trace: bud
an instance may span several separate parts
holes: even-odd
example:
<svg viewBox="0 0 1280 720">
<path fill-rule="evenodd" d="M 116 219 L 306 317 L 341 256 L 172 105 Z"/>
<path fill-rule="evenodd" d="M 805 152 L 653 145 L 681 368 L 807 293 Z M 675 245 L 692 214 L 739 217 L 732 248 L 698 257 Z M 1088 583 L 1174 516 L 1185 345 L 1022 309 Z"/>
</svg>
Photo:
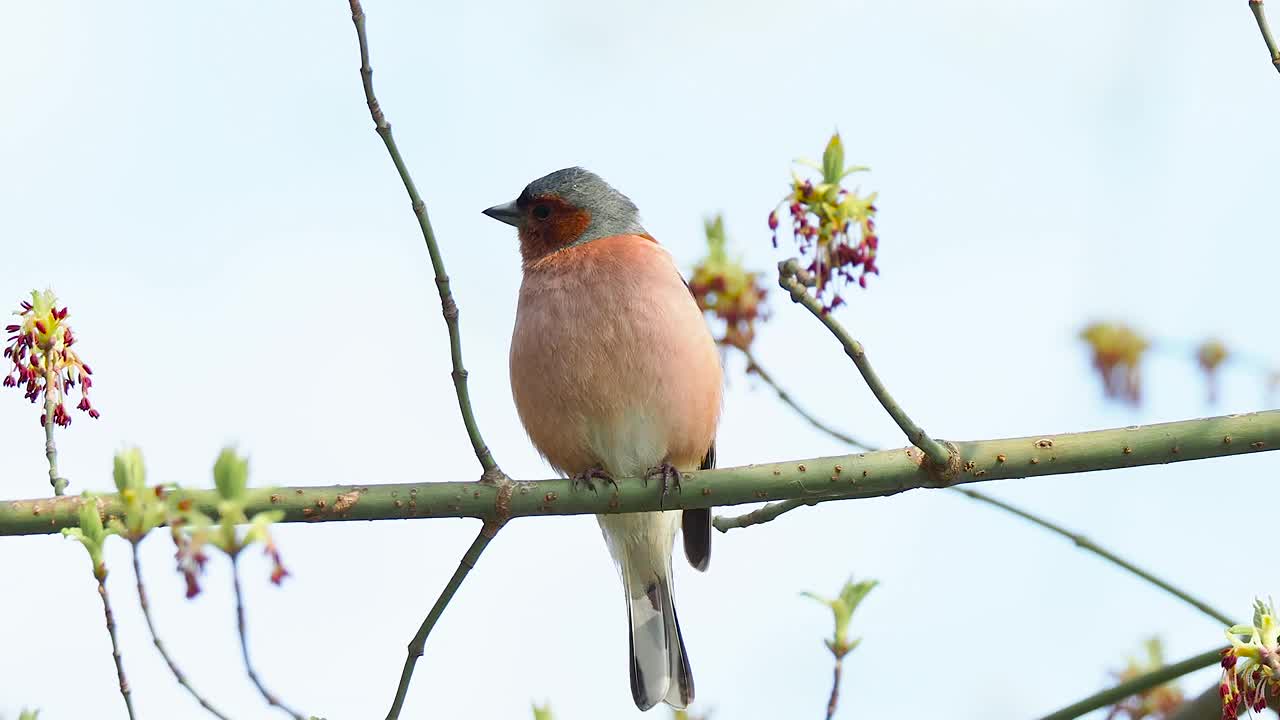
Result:
<svg viewBox="0 0 1280 720">
<path fill-rule="evenodd" d="M 832 638 L 825 640 L 825 644 L 837 659 L 843 658 L 860 643 L 860 639 L 849 640 L 848 632 L 852 614 L 878 582 L 874 580 L 866 580 L 855 583 L 849 578 L 835 599 L 829 599 L 807 591 L 801 594 L 829 607 L 833 613 L 834 629 Z"/>
<path fill-rule="evenodd" d="M 248 459 L 239 456 L 233 449 L 228 447 L 223 449 L 217 459 L 214 466 L 214 477 L 215 485 L 220 495 L 224 500 L 239 501 L 244 497 L 248 479 Z"/>
</svg>

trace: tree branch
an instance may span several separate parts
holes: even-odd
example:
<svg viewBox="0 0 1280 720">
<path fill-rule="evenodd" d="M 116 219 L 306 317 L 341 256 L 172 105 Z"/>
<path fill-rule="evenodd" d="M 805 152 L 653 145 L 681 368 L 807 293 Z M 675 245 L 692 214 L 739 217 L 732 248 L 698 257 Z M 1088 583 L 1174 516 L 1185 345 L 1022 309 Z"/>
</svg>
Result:
<svg viewBox="0 0 1280 720">
<path fill-rule="evenodd" d="M 1168 665 L 1146 674 L 1118 684 L 1044 717 L 1040 720 L 1071 720 L 1098 709 L 1112 705 L 1126 698 L 1195 671 L 1218 663 L 1221 658 L 1221 648 L 1217 648 L 1174 664 Z"/>
<path fill-rule="evenodd" d="M 408 647 L 408 653 L 392 706 L 387 714 L 387 720 L 396 720 L 399 716 L 407 694 L 409 684 L 418 658 L 423 655 L 427 638 L 455 593 L 467 575 L 474 567 L 480 556 L 501 526 L 486 522 L 469 548 L 460 561 L 459 566 L 438 598 Z"/>
<path fill-rule="evenodd" d="M 105 584 L 106 574 L 105 568 L 95 568 L 95 576 L 98 584 L 97 588 L 102 602 L 106 627 L 111 641 L 113 661 L 117 672 L 119 690 L 126 707 L 128 718 L 134 720 L 135 714 L 131 697 L 131 690 L 126 677 L 122 662 L 122 657 L 120 652 L 113 612 Z"/>
<path fill-rule="evenodd" d="M 133 568 L 135 573 L 139 601 L 146 625 L 156 648 L 177 682 L 208 712 L 221 720 L 230 720 L 227 716 L 217 709 L 195 690 L 170 656 L 157 633 L 150 610 L 140 565 L 139 545 L 142 538 L 130 540 L 132 551 Z"/>
<path fill-rule="evenodd" d="M 832 688 L 829 697 L 826 709 L 825 720 L 832 720 L 835 714 L 838 705 L 840 685 L 842 677 L 842 657 L 837 656 L 834 661 Z"/>
<path fill-rule="evenodd" d="M 67 480 L 59 475 L 57 467 L 57 450 L 54 436 L 56 423 L 54 422 L 56 405 L 53 394 L 52 389 L 58 381 L 54 363 L 51 358 L 45 357 L 45 385 L 44 414 L 42 418 L 46 440 L 45 452 L 49 468 L 50 483 L 56 496 L 63 496 L 68 484 Z"/>
<path fill-rule="evenodd" d="M 569 479 L 511 482 L 505 487 L 486 482 L 439 482 L 280 488 L 263 492 L 243 508 L 248 515 L 271 509 L 283 510 L 285 522 L 467 517 L 492 520 L 533 516 L 638 512 L 737 505 L 775 499 L 817 501 L 889 496 L 912 489 L 944 486 L 924 465 L 919 449 L 908 448 L 682 473 L 682 493 L 663 498 L 661 489 L 638 478 L 619 478 L 618 490 L 610 492 L 573 491 Z M 995 480 L 1036 477 L 1152 465 L 1280 450 L 1280 409 L 1260 412 L 1066 434 L 960 442 L 955 444 L 967 462 L 948 483 L 952 485 Z M 32 500 L 0 501 L 0 536 L 47 534 L 77 525 L 81 497 L 57 497 Z M 211 490 L 177 490 L 201 512 L 217 518 L 218 494 Z M 115 495 L 98 496 L 107 516 L 119 516 L 123 507 Z"/>
<path fill-rule="evenodd" d="M 1081 548 L 1094 553 L 1195 607 L 1225 626 L 1235 624 L 1232 619 L 1182 590 L 1127 561 L 1083 536 L 1072 532 L 1044 518 L 975 490 L 956 487 L 951 489 L 1020 517 L 1068 539 Z M 771 503 L 754 511 L 734 517 L 717 516 L 712 523 L 721 532 L 768 522 L 783 514 L 803 505 L 813 505 L 817 502 L 806 500 L 791 500 Z M 808 416 L 771 377 L 755 364 L 754 359 L 748 354 L 748 361 L 773 389 L 785 403 L 811 422 L 816 428 L 838 439 L 847 439 L 844 434 Z"/>
<path fill-rule="evenodd" d="M 247 644 L 247 635 L 245 614 L 238 566 L 239 550 L 229 554 L 231 560 L 237 620 L 237 627 L 244 665 L 250 679 L 264 700 L 270 705 L 277 708 L 290 715 L 296 720 L 308 720 L 305 716 L 287 706 L 264 686 L 251 662 Z"/>
<path fill-rule="evenodd" d="M 779 263 L 779 285 L 790 293 L 793 302 L 799 303 L 824 324 L 827 328 L 840 342 L 876 398 L 897 424 L 911 443 L 925 453 L 936 468 L 943 472 L 948 471 L 953 456 L 943 444 L 933 439 L 909 417 L 888 391 L 872 368 L 861 343 L 851 337 L 830 312 L 825 311 L 821 304 L 810 294 L 802 277 L 803 272 L 795 258 Z"/>
<path fill-rule="evenodd" d="M 377 132 L 387 149 L 411 200 L 412 208 L 427 246 L 433 268 L 449 336 L 453 379 L 458 405 L 473 449 L 486 477 L 497 479 L 501 471 L 481 435 L 470 400 L 467 382 L 468 373 L 463 365 L 458 307 L 451 294 L 450 283 L 424 203 L 403 160 L 393 137 L 390 124 L 386 119 L 374 94 L 365 25 L 365 17 L 359 0 L 350 0 L 350 8 L 357 35 L 361 62 L 360 70 L 365 97 Z"/>
<path fill-rule="evenodd" d="M 952 488 L 971 498 L 991 505 L 1013 514 L 1072 541 L 1076 545 L 1105 559 L 1167 592 L 1196 608 L 1226 627 L 1231 626 L 1237 622 L 1225 614 L 1147 571 L 1140 568 L 1082 535 L 1070 531 L 1056 524 L 992 497 L 966 488 Z"/>
<path fill-rule="evenodd" d="M 1280 48 L 1278 48 L 1270 30 L 1263 6 L 1263 0 L 1249 0 L 1249 5 L 1257 23 L 1265 43 L 1273 65 L 1280 72 Z"/>
<path fill-rule="evenodd" d="M 747 361 L 746 372 L 757 376 L 775 392 L 779 399 L 797 414 L 815 428 L 836 439 L 858 449 L 873 450 L 877 448 L 825 424 L 807 411 L 796 402 L 785 389 L 780 386 L 774 379 L 756 360 L 753 354 L 748 350 L 743 351 Z"/>
<path fill-rule="evenodd" d="M 510 496 L 512 482 L 500 469 L 481 435 L 470 400 L 467 382 L 468 374 L 463 364 L 458 307 L 451 294 L 450 284 L 424 202 L 418 192 L 394 140 L 390 126 L 374 93 L 366 30 L 366 19 L 359 0 L 348 0 L 357 36 L 361 63 L 360 71 L 365 98 L 377 132 L 383 141 L 409 196 L 429 253 L 449 335 L 453 380 L 459 409 L 474 452 L 483 470 L 480 483 L 499 499 Z M 493 513 L 486 513 L 486 523 L 480 535 L 462 560 L 460 567 L 443 591 L 412 641 L 388 720 L 398 718 L 418 656 L 422 655 L 426 637 L 485 546 L 505 522 L 506 517 L 501 508 L 495 507 Z M 416 489 L 410 489 L 407 506 L 411 511 L 416 508 Z M 392 505 L 400 509 L 406 503 L 395 499 L 397 493 L 391 492 Z M 339 512 L 339 500 L 335 498 L 334 511 Z M 350 502 L 354 503 L 361 498 L 358 492 Z M 318 508 L 323 509 L 327 506 L 320 499 Z M 352 498 L 353 487 L 344 497 Z"/>
</svg>

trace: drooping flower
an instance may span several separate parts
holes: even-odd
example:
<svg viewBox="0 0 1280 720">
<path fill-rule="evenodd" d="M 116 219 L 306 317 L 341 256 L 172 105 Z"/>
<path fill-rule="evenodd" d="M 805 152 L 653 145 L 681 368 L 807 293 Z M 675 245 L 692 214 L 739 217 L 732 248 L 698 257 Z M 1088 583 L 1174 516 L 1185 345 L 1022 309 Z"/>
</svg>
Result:
<svg viewBox="0 0 1280 720">
<path fill-rule="evenodd" d="M 1127 325 L 1111 322 L 1101 322 L 1088 325 L 1079 336 L 1091 347 L 1093 367 L 1100 373 L 1106 397 L 1137 406 L 1141 400 L 1141 361 L 1150 344 L 1147 340 Z"/>
<path fill-rule="evenodd" d="M 718 343 L 747 351 L 755 337 L 755 321 L 765 317 L 763 302 L 767 290 L 759 283 L 759 273 L 747 271 L 739 259 L 729 257 L 726 249 L 727 240 L 722 217 L 718 216 L 704 224 L 708 248 L 708 255 L 695 266 L 689 286 L 700 309 L 723 324 L 723 332 L 716 338 Z"/>
<path fill-rule="evenodd" d="M 1153 687 L 1124 699 L 1112 707 L 1107 716 L 1107 720 L 1124 717 L 1128 720 L 1166 720 L 1173 717 L 1184 702 L 1184 695 L 1174 681 Z M 1125 669 L 1115 674 L 1117 683 L 1124 682 L 1149 673 L 1164 667 L 1165 663 L 1162 644 L 1159 638 L 1153 637 L 1145 642 L 1146 657 L 1142 659 L 1130 658 Z"/>
<path fill-rule="evenodd" d="M 99 411 L 90 404 L 89 390 L 92 386 L 92 370 L 72 348 L 77 341 L 68 322 L 69 313 L 67 307 L 57 308 L 57 296 L 50 290 L 32 292 L 30 301 L 24 301 L 15 313 L 20 321 L 4 327 L 8 335 L 3 355 L 9 368 L 0 386 L 22 388 L 25 398 L 35 403 L 43 399 L 52 407 L 53 417 L 42 414 L 40 420 L 42 426 L 51 421 L 63 428 L 72 422 L 66 407 L 67 394 L 79 383 L 80 399 L 75 407 L 93 418 L 99 417 Z"/>
<path fill-rule="evenodd" d="M 1231 646 L 1224 650 L 1221 665 L 1223 672 L 1219 687 L 1224 720 L 1236 719 L 1242 709 L 1260 712 L 1267 707 L 1267 693 L 1275 697 L 1280 694 L 1280 628 L 1272 602 L 1258 599 L 1254 605 L 1253 625 L 1241 624 L 1227 629 L 1226 633 Z"/>
<path fill-rule="evenodd" d="M 1205 376 L 1208 389 L 1208 402 L 1214 404 L 1217 400 L 1219 391 L 1218 374 L 1219 368 L 1228 357 L 1229 353 L 1224 343 L 1216 339 L 1211 339 L 1203 342 L 1197 349 L 1196 354 L 1197 362 Z"/>
</svg>

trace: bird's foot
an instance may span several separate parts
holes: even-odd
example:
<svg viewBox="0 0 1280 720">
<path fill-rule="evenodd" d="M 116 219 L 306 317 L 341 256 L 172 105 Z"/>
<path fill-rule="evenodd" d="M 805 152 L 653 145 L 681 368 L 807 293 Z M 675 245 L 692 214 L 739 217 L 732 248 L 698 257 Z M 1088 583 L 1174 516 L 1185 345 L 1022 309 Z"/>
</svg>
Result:
<svg viewBox="0 0 1280 720">
<path fill-rule="evenodd" d="M 595 466 L 584 471 L 573 475 L 570 479 L 572 489 L 576 490 L 583 486 L 594 493 L 597 492 L 594 480 L 599 480 L 608 485 L 612 485 L 616 491 L 618 487 L 616 482 L 609 473 L 599 466 Z"/>
<path fill-rule="evenodd" d="M 662 496 L 666 498 L 673 487 L 676 492 L 681 492 L 681 474 L 679 470 L 672 465 L 664 462 L 660 465 L 649 469 L 644 478 L 646 487 L 649 480 L 653 479 L 661 481 Z"/>
</svg>

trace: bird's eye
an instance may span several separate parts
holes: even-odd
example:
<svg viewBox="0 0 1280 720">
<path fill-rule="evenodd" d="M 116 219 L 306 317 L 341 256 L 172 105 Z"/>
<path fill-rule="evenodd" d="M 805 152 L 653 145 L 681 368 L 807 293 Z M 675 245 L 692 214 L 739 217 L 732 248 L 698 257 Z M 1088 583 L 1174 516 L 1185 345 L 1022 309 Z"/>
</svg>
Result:
<svg viewBox="0 0 1280 720">
<path fill-rule="evenodd" d="M 549 217 L 551 211 L 548 205 L 540 204 L 535 206 L 532 212 L 533 215 L 536 219 L 543 220 Z"/>
</svg>

